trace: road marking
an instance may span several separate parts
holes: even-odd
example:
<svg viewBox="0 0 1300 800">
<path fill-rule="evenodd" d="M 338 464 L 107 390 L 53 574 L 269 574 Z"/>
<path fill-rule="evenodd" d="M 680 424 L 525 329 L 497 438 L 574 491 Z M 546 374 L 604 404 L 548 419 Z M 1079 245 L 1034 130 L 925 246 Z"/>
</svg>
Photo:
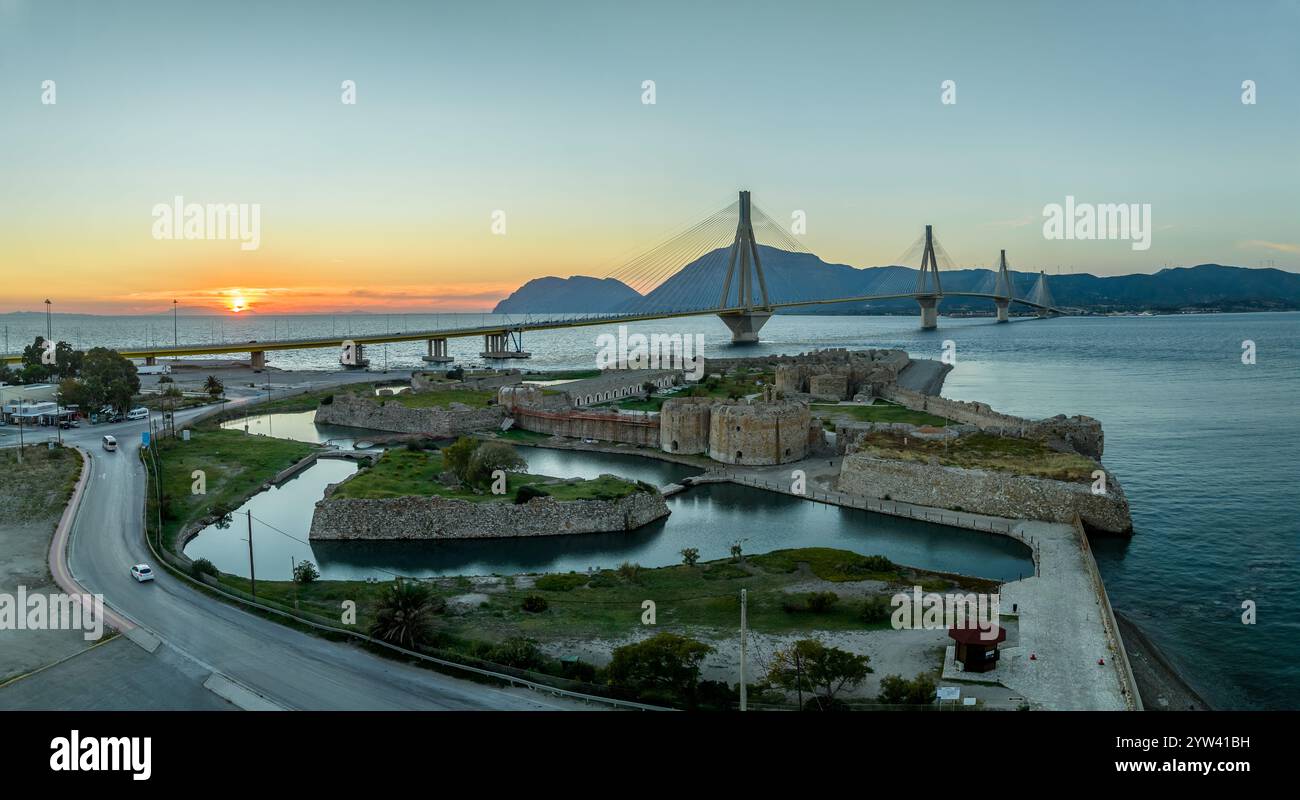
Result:
<svg viewBox="0 0 1300 800">
<path fill-rule="evenodd" d="M 282 711 L 286 709 L 252 690 L 217 672 L 213 672 L 205 682 L 204 687 L 243 710 L 250 711 Z"/>
</svg>

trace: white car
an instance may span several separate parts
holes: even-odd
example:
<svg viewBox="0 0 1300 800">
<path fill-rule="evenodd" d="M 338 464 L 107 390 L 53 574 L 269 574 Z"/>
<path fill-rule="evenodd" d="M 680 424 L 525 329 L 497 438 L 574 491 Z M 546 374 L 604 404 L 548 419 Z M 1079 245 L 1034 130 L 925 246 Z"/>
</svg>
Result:
<svg viewBox="0 0 1300 800">
<path fill-rule="evenodd" d="M 136 564 L 131 569 L 131 575 L 139 582 L 151 581 L 154 580 L 154 574 L 150 566 L 146 564 Z"/>
<path fill-rule="evenodd" d="M 149 409 L 145 407 L 139 407 L 130 410 L 127 415 L 127 420 L 134 420 L 147 419 L 150 415 Z"/>
<path fill-rule="evenodd" d="M 117 442 L 114 436 L 108 435 L 102 436 L 102 445 L 104 450 L 109 451 L 117 451 Z"/>
</svg>

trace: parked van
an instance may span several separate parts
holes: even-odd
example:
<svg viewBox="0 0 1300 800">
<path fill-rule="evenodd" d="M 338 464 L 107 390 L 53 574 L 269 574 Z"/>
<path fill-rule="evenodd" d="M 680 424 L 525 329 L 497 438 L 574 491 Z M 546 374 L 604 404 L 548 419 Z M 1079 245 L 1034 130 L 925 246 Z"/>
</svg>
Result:
<svg viewBox="0 0 1300 800">
<path fill-rule="evenodd" d="M 117 442 L 114 436 L 108 435 L 102 436 L 102 446 L 107 451 L 115 451 L 117 448 Z"/>
<path fill-rule="evenodd" d="M 139 407 L 130 410 L 127 415 L 127 420 L 134 420 L 147 419 L 150 414 L 149 409 L 145 407 Z"/>
</svg>

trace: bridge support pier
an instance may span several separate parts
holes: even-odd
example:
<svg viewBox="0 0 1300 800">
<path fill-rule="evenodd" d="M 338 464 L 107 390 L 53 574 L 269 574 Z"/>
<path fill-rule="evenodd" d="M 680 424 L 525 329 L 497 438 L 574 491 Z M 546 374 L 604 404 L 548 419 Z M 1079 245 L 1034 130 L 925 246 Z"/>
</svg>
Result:
<svg viewBox="0 0 1300 800">
<path fill-rule="evenodd" d="M 156 357 L 152 356 L 145 356 L 145 366 L 156 366 Z"/>
<path fill-rule="evenodd" d="M 1009 300 L 997 299 L 995 303 L 997 309 L 996 316 L 996 322 L 1000 323 L 1009 322 Z"/>
<path fill-rule="evenodd" d="M 921 330 L 932 330 L 937 329 L 938 325 L 937 318 L 938 317 L 937 310 L 938 296 L 917 296 L 917 301 L 920 306 L 921 314 Z"/>
<path fill-rule="evenodd" d="M 447 347 L 448 343 L 446 338 L 432 338 L 427 341 L 427 354 L 422 356 L 422 360 L 429 363 L 449 363 L 455 360 L 448 354 Z"/>
<path fill-rule="evenodd" d="M 260 372 L 264 370 L 266 365 L 265 351 L 252 351 L 250 354 L 250 366 L 254 372 Z M 147 359 L 146 363 L 152 363 L 152 359 Z"/>
<path fill-rule="evenodd" d="M 1036 314 L 1038 318 L 1048 318 L 1051 316 L 1051 312 L 1048 308 L 1044 307 L 1037 308 Z"/>
<path fill-rule="evenodd" d="M 512 343 L 510 334 L 506 332 L 490 333 L 484 335 L 484 350 L 480 353 L 480 357 L 490 359 L 531 358 L 531 353 L 522 350 L 520 346 Z"/>
<path fill-rule="evenodd" d="M 759 331 L 773 314 L 769 311 L 748 311 L 741 314 L 718 315 L 732 332 L 732 344 L 758 343 L 759 339 Z"/>
</svg>

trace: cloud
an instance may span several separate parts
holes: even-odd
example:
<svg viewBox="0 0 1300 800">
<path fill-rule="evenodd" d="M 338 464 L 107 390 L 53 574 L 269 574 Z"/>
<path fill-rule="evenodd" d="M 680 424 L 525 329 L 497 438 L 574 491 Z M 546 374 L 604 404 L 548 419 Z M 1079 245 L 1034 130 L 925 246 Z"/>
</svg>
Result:
<svg viewBox="0 0 1300 800">
<path fill-rule="evenodd" d="M 1300 254 L 1300 244 L 1279 242 L 1272 242 L 1264 240 L 1247 240 L 1238 242 L 1238 248 L 1249 249 L 1264 249 L 1279 252 L 1293 254 Z"/>
</svg>

